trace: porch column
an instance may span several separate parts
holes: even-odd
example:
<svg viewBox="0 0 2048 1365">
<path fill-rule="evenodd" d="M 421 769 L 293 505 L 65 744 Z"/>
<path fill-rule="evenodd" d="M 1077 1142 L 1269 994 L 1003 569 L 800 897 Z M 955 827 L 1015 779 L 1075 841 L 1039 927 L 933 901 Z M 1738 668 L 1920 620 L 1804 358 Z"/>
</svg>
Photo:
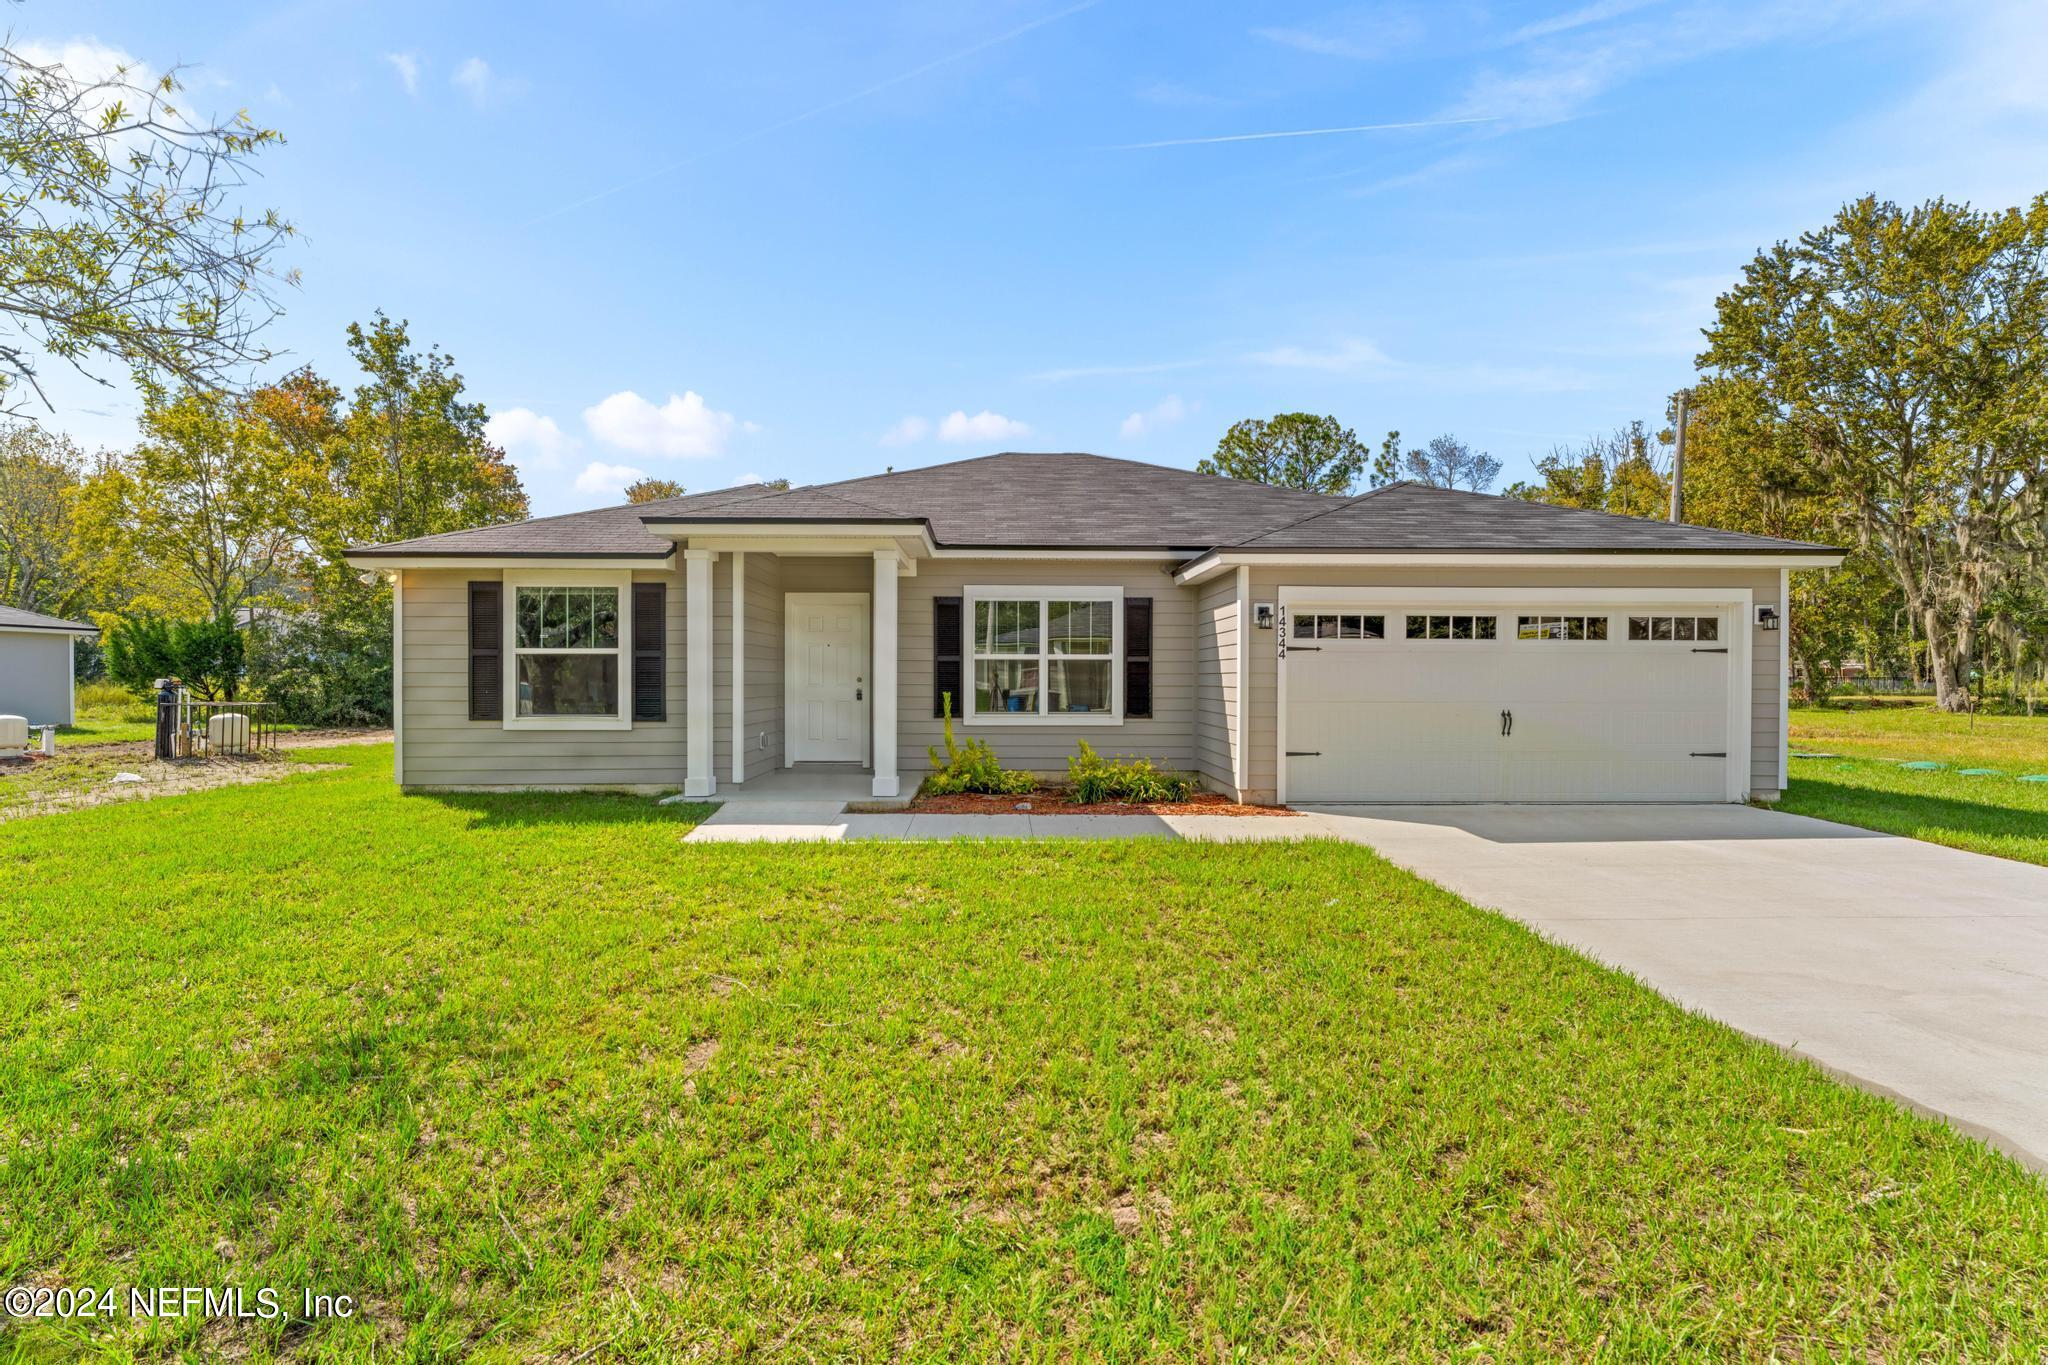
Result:
<svg viewBox="0 0 2048 1365">
<path fill-rule="evenodd" d="M 714 660 L 713 573 L 716 551 L 691 548 L 684 551 L 685 572 L 687 657 L 686 662 L 686 770 L 683 795 L 694 798 L 711 796 L 717 791 L 713 763 Z"/>
<path fill-rule="evenodd" d="M 745 598 L 746 592 L 746 551 L 735 551 L 732 556 L 730 666 L 731 690 L 731 763 L 730 780 L 735 785 L 743 784 L 747 767 L 745 686 L 746 630 Z"/>
<path fill-rule="evenodd" d="M 872 722 L 873 770 L 872 795 L 877 798 L 892 798 L 900 794 L 897 767 L 898 653 L 898 593 L 899 553 L 893 549 L 874 552 L 872 595 L 873 620 L 871 678 L 873 691 Z"/>
</svg>

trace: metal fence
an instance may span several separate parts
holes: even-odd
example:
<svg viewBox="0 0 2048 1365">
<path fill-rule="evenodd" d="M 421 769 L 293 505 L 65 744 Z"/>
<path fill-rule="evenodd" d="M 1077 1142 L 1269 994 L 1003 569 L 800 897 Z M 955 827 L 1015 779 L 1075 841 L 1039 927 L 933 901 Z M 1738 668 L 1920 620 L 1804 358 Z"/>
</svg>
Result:
<svg viewBox="0 0 2048 1365">
<path fill-rule="evenodd" d="M 154 752 L 159 759 L 248 757 L 277 749 L 278 724 L 275 703 L 251 701 L 195 701 L 180 694 L 176 699 L 159 701 Z"/>
</svg>

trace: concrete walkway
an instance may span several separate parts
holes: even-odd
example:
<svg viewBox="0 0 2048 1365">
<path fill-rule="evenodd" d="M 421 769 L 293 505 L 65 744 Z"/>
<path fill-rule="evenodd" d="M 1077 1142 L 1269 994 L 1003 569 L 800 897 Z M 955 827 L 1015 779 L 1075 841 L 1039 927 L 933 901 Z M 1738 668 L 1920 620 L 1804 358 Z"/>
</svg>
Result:
<svg viewBox="0 0 2048 1365">
<path fill-rule="evenodd" d="M 1813 1060 L 1849 1080 L 1945 1118 L 2040 1169 L 2048 1170 L 2048 869 L 1786 814 L 1735 806 L 1699 807 L 1327 807 L 1318 816 L 1333 834 L 1374 848 L 1400 866 L 1638 977 L 1671 999 Z"/>
</svg>

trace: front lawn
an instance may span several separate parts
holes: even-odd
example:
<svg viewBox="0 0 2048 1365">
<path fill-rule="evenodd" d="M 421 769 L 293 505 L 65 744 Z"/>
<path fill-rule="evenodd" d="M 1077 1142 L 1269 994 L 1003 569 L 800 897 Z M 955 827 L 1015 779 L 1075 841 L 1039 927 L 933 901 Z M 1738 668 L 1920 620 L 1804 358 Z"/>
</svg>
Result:
<svg viewBox="0 0 2048 1365">
<path fill-rule="evenodd" d="M 1790 760 L 1791 783 L 1779 809 L 2023 861 L 2048 864 L 2048 782 L 2023 782 L 2024 775 L 2048 773 L 2048 717 L 1955 715 L 1919 706 L 1793 708 L 1790 719 L 1792 750 L 1830 753 L 1836 757 Z M 1906 769 L 1906 762 L 1939 762 L 1940 769 Z"/>
<path fill-rule="evenodd" d="M 306 753 L 346 771 L 14 822 L 0 832 L 9 990 L 0 994 L 0 1284 L 265 1286 L 357 1295 L 364 1312 L 349 1321 L 33 1326 L 24 1349 L 398 1359 L 1149 1357 L 2030 1358 L 2048 1344 L 2048 1187 L 1998 1154 L 1711 1023 L 1347 845 L 1075 843 L 684 846 L 695 810 L 612 796 L 399 796 L 385 745 Z"/>
</svg>

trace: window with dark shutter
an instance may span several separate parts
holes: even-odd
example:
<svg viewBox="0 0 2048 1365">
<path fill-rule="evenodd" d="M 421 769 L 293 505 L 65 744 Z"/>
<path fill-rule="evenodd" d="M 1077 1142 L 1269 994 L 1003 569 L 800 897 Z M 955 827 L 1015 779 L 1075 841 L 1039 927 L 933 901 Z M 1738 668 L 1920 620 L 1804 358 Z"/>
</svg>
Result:
<svg viewBox="0 0 2048 1365">
<path fill-rule="evenodd" d="M 469 718 L 474 721 L 503 721 L 503 619 L 501 582 L 479 580 L 468 583 L 469 633 Z"/>
<path fill-rule="evenodd" d="M 956 717 L 965 715 L 966 707 L 963 691 L 963 599 L 959 597 L 938 597 L 933 599 L 934 638 L 933 642 L 934 672 L 933 716 L 944 715 L 946 699 L 950 694 L 952 714 Z"/>
<path fill-rule="evenodd" d="M 1125 597 L 1124 602 L 1125 695 L 1124 713 L 1126 717 L 1151 717 L 1152 710 L 1152 599 L 1148 597 Z"/>
<path fill-rule="evenodd" d="M 632 627 L 632 716 L 635 721 L 666 721 L 665 684 L 665 617 L 666 583 L 656 582 L 634 582 L 632 589 L 633 618 Z"/>
</svg>

